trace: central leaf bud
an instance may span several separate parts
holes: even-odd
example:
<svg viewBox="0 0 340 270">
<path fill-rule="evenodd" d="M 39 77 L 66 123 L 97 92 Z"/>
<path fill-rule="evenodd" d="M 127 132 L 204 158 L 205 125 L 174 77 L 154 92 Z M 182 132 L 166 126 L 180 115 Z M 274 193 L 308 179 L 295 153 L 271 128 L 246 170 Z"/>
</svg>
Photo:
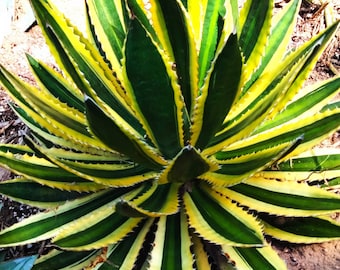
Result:
<svg viewBox="0 0 340 270">
<path fill-rule="evenodd" d="M 209 171 L 214 171 L 218 169 L 218 165 L 207 158 L 203 157 L 197 149 L 190 145 L 184 147 L 163 172 L 159 180 L 159 184 L 170 182 L 185 183 L 192 180 L 201 175 Z"/>
</svg>

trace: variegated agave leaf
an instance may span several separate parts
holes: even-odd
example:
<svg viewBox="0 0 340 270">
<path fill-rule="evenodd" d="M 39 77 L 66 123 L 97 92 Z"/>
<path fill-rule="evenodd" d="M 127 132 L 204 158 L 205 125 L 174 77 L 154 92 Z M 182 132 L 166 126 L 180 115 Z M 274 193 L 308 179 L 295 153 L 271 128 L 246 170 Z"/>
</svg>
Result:
<svg viewBox="0 0 340 270">
<path fill-rule="evenodd" d="M 47 0 L 30 1 L 38 22 L 62 74 L 29 55 L 28 60 L 39 86 L 31 86 L 1 67 L 0 80 L 13 99 L 12 108 L 31 130 L 24 145 L 0 145 L 0 163 L 21 177 L 0 183 L 0 193 L 21 202 L 47 209 L 0 232 L 0 247 L 7 247 L 51 239 L 57 249 L 39 258 L 32 269 L 96 269 L 208 269 L 215 265 L 227 269 L 286 269 L 285 264 L 266 241 L 266 236 L 297 243 L 323 242 L 340 238 L 340 226 L 327 216 L 340 210 L 340 197 L 330 190 L 339 187 L 340 169 L 340 153 L 338 149 L 320 151 L 312 147 L 339 128 L 340 105 L 332 99 L 340 92 L 340 77 L 303 88 L 304 81 L 338 28 L 338 21 L 297 49 L 286 52 L 301 1 L 292 0 L 277 14 L 273 15 L 274 1 L 247 0 L 240 9 L 236 0 L 147 0 L 86 0 L 87 31 L 84 35 Z M 284 223 L 275 222 L 277 216 L 287 217 Z"/>
</svg>

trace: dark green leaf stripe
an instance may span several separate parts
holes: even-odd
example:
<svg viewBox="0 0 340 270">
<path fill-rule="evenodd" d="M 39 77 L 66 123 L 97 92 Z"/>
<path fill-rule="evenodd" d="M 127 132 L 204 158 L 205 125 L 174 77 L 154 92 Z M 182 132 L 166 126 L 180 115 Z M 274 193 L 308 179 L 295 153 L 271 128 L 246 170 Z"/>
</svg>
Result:
<svg viewBox="0 0 340 270">
<path fill-rule="evenodd" d="M 289 218 L 285 219 L 285 221 L 281 223 L 275 222 L 275 220 L 269 217 L 263 216 L 262 219 L 266 222 L 272 226 L 281 230 L 292 234 L 310 237 L 327 238 L 340 238 L 340 226 L 326 219 L 322 219 L 315 217 L 293 218 Z"/>
<path fill-rule="evenodd" d="M 176 1 L 161 0 L 159 3 L 161 7 L 167 29 L 168 34 L 173 51 L 175 59 L 177 76 L 178 76 L 178 81 L 181 86 L 182 95 L 183 95 L 187 110 L 187 111 L 191 112 L 192 101 L 191 99 L 192 95 L 191 93 L 190 76 L 189 42 L 188 37 L 188 28 L 185 24 L 185 19 Z"/>
<path fill-rule="evenodd" d="M 104 0 L 92 0 L 91 3 L 94 7 L 94 12 L 90 14 L 90 19 L 92 17 L 98 19 L 98 21 L 93 22 L 97 28 L 101 27 L 106 35 L 100 35 L 97 41 L 97 47 L 101 49 L 100 38 L 105 38 L 108 42 L 108 48 L 114 52 L 117 59 L 119 62 L 123 57 L 123 46 L 126 34 L 125 31 L 126 26 L 121 24 L 126 21 L 121 22 L 116 4 L 112 1 L 109 2 Z M 123 12 L 124 10 L 125 1 L 119 1 L 123 6 Z M 98 33 L 94 33 L 95 38 Z M 123 14 L 127 16 L 125 11 Z M 107 48 L 104 46 L 104 50 Z"/>
<path fill-rule="evenodd" d="M 323 155 L 317 155 L 309 157 L 293 158 L 288 161 L 277 164 L 277 168 L 282 171 L 314 171 L 335 170 L 339 170 L 340 168 L 340 152 L 339 154 Z"/>
<path fill-rule="evenodd" d="M 191 243 L 189 232 L 186 221 L 186 216 L 182 213 L 178 213 L 178 214 L 160 217 L 156 224 L 157 228 L 153 239 L 151 251 L 147 263 L 150 269 L 167 269 L 171 270 L 184 269 L 193 269 L 194 262 L 190 251 Z"/>
<path fill-rule="evenodd" d="M 25 200 L 33 202 L 35 201 L 45 203 L 43 202 L 53 203 L 55 202 L 60 203 L 65 202 L 68 200 L 72 200 L 81 197 L 85 195 L 78 192 L 74 192 L 64 191 L 57 189 L 51 188 L 31 181 L 25 180 L 20 181 L 16 180 L 8 180 L 10 181 L 0 182 L 0 192 L 5 195 L 14 198 L 21 200 Z"/>
<path fill-rule="evenodd" d="M 339 108 L 340 108 L 340 101 L 336 101 L 338 102 L 333 102 L 324 106 L 321 111 L 322 112 L 329 110 L 333 110 Z"/>
<path fill-rule="evenodd" d="M 196 146 L 199 149 L 204 149 L 211 139 L 220 127 L 229 111 L 237 93 L 240 78 L 242 63 L 242 59 L 236 35 L 232 34 L 214 64 L 213 70 L 209 82 L 208 95 L 204 104 L 203 117 L 203 122 L 200 134 Z"/>
<path fill-rule="evenodd" d="M 124 262 L 128 261 L 130 265 L 134 265 L 138 255 L 139 255 L 139 249 L 141 249 L 144 241 L 144 238 L 149 229 L 150 223 L 151 222 L 147 223 L 143 221 L 134 229 L 135 230 L 131 233 L 122 241 L 109 247 L 108 256 L 107 260 L 97 269 L 100 270 L 109 270 L 120 269 Z M 130 252 L 133 248 L 135 252 Z M 127 267 L 126 265 L 123 266 Z"/>
<path fill-rule="evenodd" d="M 235 247 L 235 249 L 244 260 L 249 264 L 251 268 L 249 269 L 258 269 L 273 270 L 277 270 L 276 266 L 271 264 L 271 262 L 267 260 L 267 258 L 261 254 L 257 248 L 243 248 Z"/>
<path fill-rule="evenodd" d="M 204 16 L 204 20 L 202 38 L 201 44 L 199 52 L 199 65 L 200 69 L 199 74 L 199 84 L 200 88 L 203 85 L 206 74 L 210 67 L 210 64 L 213 60 L 220 33 L 217 32 L 222 28 L 217 27 L 218 23 L 220 9 L 223 7 L 223 1 L 219 0 L 208 0 L 207 3 L 206 12 Z"/>
<path fill-rule="evenodd" d="M 216 232 L 227 239 L 228 239 L 237 243 L 244 244 L 261 245 L 262 241 L 256 236 L 255 232 L 248 227 L 233 215 L 221 206 L 219 202 L 215 201 L 210 195 L 203 191 L 203 189 L 198 187 L 194 187 L 190 195 L 197 208 L 204 219 L 214 230 Z"/>
<path fill-rule="evenodd" d="M 163 254 L 162 265 L 162 269 L 173 270 L 182 269 L 182 261 L 187 259 L 186 258 L 182 258 L 182 254 L 181 249 L 182 245 L 181 240 L 181 224 L 180 213 L 175 215 L 171 215 L 166 218 L 166 232 L 164 241 Z"/>
<path fill-rule="evenodd" d="M 169 197 L 172 198 L 174 197 L 172 195 L 174 187 L 175 189 L 179 186 L 172 184 L 166 184 L 162 185 L 158 185 L 157 188 L 152 194 L 149 198 L 138 206 L 151 212 L 157 212 L 161 210 L 164 204 L 165 203 L 169 201 Z M 174 204 L 179 204 L 175 200 Z"/>
<path fill-rule="evenodd" d="M 276 205 L 282 207 L 295 209 L 312 210 L 336 210 L 340 209 L 340 200 L 336 198 L 328 198 L 310 197 L 292 194 L 282 193 L 279 190 L 277 191 L 260 188 L 252 185 L 242 184 L 242 183 L 228 188 L 246 196 L 257 200 L 260 202 L 264 202 L 270 205 Z"/>
<path fill-rule="evenodd" d="M 62 163 L 66 165 L 66 167 L 73 169 L 78 172 L 82 173 L 88 176 L 92 176 L 96 177 L 101 178 L 113 179 L 113 183 L 115 178 L 118 179 L 128 177 L 136 176 L 146 174 L 150 172 L 150 169 L 146 168 L 143 166 L 137 164 L 128 166 L 128 165 L 122 166 L 124 165 L 113 165 L 109 163 L 107 164 L 103 164 L 99 163 L 96 167 L 92 166 L 88 166 L 87 167 L 88 163 L 82 163 L 81 161 L 77 162 L 73 162 L 66 160 L 58 160 Z"/>
<path fill-rule="evenodd" d="M 126 42 L 126 71 L 132 87 L 134 97 L 141 111 L 153 133 L 156 143 L 160 150 L 166 158 L 172 158 L 180 151 L 181 147 L 180 139 L 183 135 L 179 132 L 177 111 L 174 92 L 171 82 L 161 56 L 142 26 L 135 18 L 131 23 Z M 141 63 L 143 67 L 136 65 L 136 63 Z"/>
<path fill-rule="evenodd" d="M 247 62 L 247 60 L 252 52 L 256 44 L 261 31 L 262 31 L 264 23 L 267 17 L 267 14 L 270 9 L 270 1 L 260 1 L 253 0 L 251 3 L 250 9 L 247 15 L 246 23 L 243 26 L 242 31 L 239 38 L 241 47 L 245 58 Z"/>
<path fill-rule="evenodd" d="M 239 175 L 256 170 L 264 166 L 268 163 L 270 163 L 274 160 L 272 159 L 277 156 L 277 151 L 276 153 L 272 153 L 274 154 L 270 156 L 259 157 L 256 159 L 252 159 L 246 162 L 235 163 L 225 164 L 220 165 L 220 169 L 216 172 L 221 174 L 234 175 Z"/>
</svg>

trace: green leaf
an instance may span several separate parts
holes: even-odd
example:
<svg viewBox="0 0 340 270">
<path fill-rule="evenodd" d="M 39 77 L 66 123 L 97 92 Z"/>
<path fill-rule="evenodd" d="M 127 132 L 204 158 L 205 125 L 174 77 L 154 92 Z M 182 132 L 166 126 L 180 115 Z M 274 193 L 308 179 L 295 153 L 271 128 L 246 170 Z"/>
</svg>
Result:
<svg viewBox="0 0 340 270">
<path fill-rule="evenodd" d="M 219 20 L 219 12 L 224 3 L 220 0 L 208 0 L 206 5 L 206 11 L 203 20 L 204 20 L 202 32 L 202 38 L 199 51 L 199 84 L 200 88 L 203 85 L 206 74 L 210 67 L 210 64 L 214 57 L 216 48 L 217 47 L 218 39 L 220 35 L 219 31 L 222 30 L 218 28 Z"/>
<path fill-rule="evenodd" d="M 250 208 L 261 212 L 265 212 L 273 214 L 291 216 L 304 216 L 325 214 L 340 210 L 340 196 L 317 187 L 313 187 L 309 186 L 305 183 L 298 183 L 290 181 L 278 180 L 268 180 L 254 177 L 246 180 L 245 183 L 238 184 L 227 188 L 216 188 L 217 191 L 232 199 Z"/>
<path fill-rule="evenodd" d="M 27 55 L 28 60 L 31 67 L 36 77 L 40 82 L 40 87 L 46 88 L 54 97 L 59 99 L 59 100 L 67 105 L 76 109 L 80 112 L 84 112 L 84 105 L 82 95 L 80 91 L 76 88 L 75 88 L 69 83 L 57 72 L 48 66 L 42 63 L 31 56 Z"/>
<path fill-rule="evenodd" d="M 186 106 L 187 111 L 190 112 L 192 107 L 192 95 L 191 90 L 193 87 L 191 84 L 191 62 L 192 60 L 193 56 L 190 51 L 190 46 L 189 33 L 190 29 L 187 24 L 188 24 L 181 9 L 176 1 L 160 0 L 159 4 L 161 8 L 169 38 L 174 55 L 175 62 L 174 67 L 176 71 L 178 79 L 178 83 L 180 84 L 182 93 Z"/>
<path fill-rule="evenodd" d="M 337 93 L 340 86 L 340 78 L 334 78 L 329 80 L 321 85 L 310 90 L 308 89 L 305 90 L 306 94 L 302 97 L 291 103 L 281 112 L 272 119 L 263 123 L 260 127 L 256 129 L 255 134 L 269 129 L 299 118 L 304 114 L 311 113 L 316 109 L 316 106 L 320 108 L 324 104 Z"/>
<path fill-rule="evenodd" d="M 325 183 L 323 187 L 327 188 L 327 187 L 334 178 L 334 185 L 336 185 L 336 179 L 339 175 L 340 171 L 340 154 L 338 150 L 330 148 L 331 149 L 321 148 L 314 148 L 297 156 L 291 157 L 286 161 L 275 164 L 269 168 L 256 174 L 255 177 L 260 177 L 268 179 L 284 179 L 288 181 L 301 182 L 306 182 L 312 185 Z"/>
<path fill-rule="evenodd" d="M 6 247 L 16 245 L 22 245 L 28 243 L 36 242 L 54 237 L 62 232 L 65 235 L 67 231 L 61 229 L 69 228 L 70 224 L 78 224 L 78 228 L 73 225 L 70 229 L 75 233 L 79 230 L 79 226 L 83 229 L 85 225 L 89 226 L 94 223 L 98 223 L 107 217 L 104 213 L 106 212 L 114 212 L 112 205 L 123 195 L 131 190 L 126 189 L 115 189 L 110 192 L 106 191 L 102 192 L 98 192 L 73 201 L 70 201 L 59 207 L 48 212 L 40 213 L 30 217 L 0 232 L 0 247 Z M 121 219 L 115 220 L 115 224 L 120 223 Z M 86 242 L 87 237 L 82 240 Z M 85 222 L 81 222 L 81 220 L 85 220 Z"/>
<path fill-rule="evenodd" d="M 308 172 L 317 171 L 336 170 L 340 170 L 340 151 L 336 152 L 331 152 L 327 153 L 327 149 L 324 150 L 320 149 L 319 151 L 315 150 L 311 150 L 309 155 L 303 155 L 289 159 L 289 161 L 281 162 L 275 166 L 281 171 L 291 171 L 295 172 L 304 171 Z"/>
<path fill-rule="evenodd" d="M 87 266 L 92 263 L 98 258 L 105 254 L 104 249 L 102 250 L 98 250 L 80 251 L 76 252 L 72 251 L 65 251 L 53 250 L 47 254 L 40 257 L 35 263 L 32 270 L 42 270 L 46 269 L 53 270 L 58 270 L 62 269 L 75 270 L 80 269 Z"/>
<path fill-rule="evenodd" d="M 310 147 L 308 143 L 318 139 L 323 139 L 330 133 L 334 131 L 338 128 L 338 121 L 340 110 L 336 110 L 332 111 L 328 111 L 323 113 L 318 113 L 312 116 L 307 116 L 299 121 L 285 124 L 271 130 L 263 132 L 247 138 L 234 144 L 230 147 L 226 148 L 226 150 L 217 153 L 216 156 L 222 159 L 230 159 L 239 156 L 255 152 L 286 142 L 291 141 L 302 136 L 304 137 L 299 147 L 299 152 L 305 151 L 307 147 L 301 148 L 305 144 Z"/>
<path fill-rule="evenodd" d="M 189 224 L 203 238 L 217 244 L 225 244 L 239 246 L 261 246 L 263 243 L 262 229 L 256 219 L 234 204 L 227 198 L 217 193 L 207 186 L 199 186 L 193 185 L 191 192 L 185 193 L 184 198 L 185 211 L 188 216 Z"/>
<path fill-rule="evenodd" d="M 87 97 L 85 100 L 86 110 L 86 114 L 91 131 L 103 142 L 112 149 L 126 155 L 127 156 L 136 162 L 151 168 L 159 169 L 161 166 L 159 162 L 160 158 L 157 153 L 152 153 L 151 149 L 142 139 L 137 137 L 137 134 L 133 134 L 125 122 L 119 124 L 111 117 L 105 114 L 102 110 L 91 98 Z"/>
<path fill-rule="evenodd" d="M 85 125 L 85 116 L 78 111 L 66 106 L 56 98 L 22 81 L 2 67 L 0 67 L 0 78 L 3 83 L 10 93 L 12 98 L 21 108 L 17 108 L 13 105 L 12 107 L 34 131 L 41 135 L 48 133 L 47 137 L 54 137 L 54 140 L 59 143 L 67 141 L 66 145 L 70 146 L 71 145 L 77 143 L 79 148 L 83 145 L 102 148 L 99 141 L 93 139 L 89 133 Z M 62 138 L 63 139 L 55 139 L 57 137 Z"/>
<path fill-rule="evenodd" d="M 151 170 L 141 165 L 135 163 L 130 160 L 125 158 L 120 155 L 116 155 L 110 156 L 110 155 L 98 157 L 98 155 L 94 155 L 82 153 L 75 153 L 70 151 L 51 148 L 53 149 L 42 149 L 42 152 L 51 160 L 60 167 L 81 177 L 105 186 L 115 187 L 130 186 L 156 177 L 159 173 Z"/>
<path fill-rule="evenodd" d="M 257 80 L 247 92 L 247 95 L 243 95 L 234 105 L 222 126 L 221 131 L 217 133 L 214 139 L 210 143 L 209 148 L 204 153 L 208 154 L 219 151 L 222 148 L 235 142 L 242 142 L 244 138 L 248 136 L 268 115 L 270 111 L 274 110 L 280 104 L 280 100 L 286 96 L 282 95 L 289 90 L 289 86 L 293 83 L 295 76 L 299 76 L 306 64 L 315 60 L 317 55 L 321 52 L 320 48 L 324 46 L 334 34 L 338 24 L 335 24 L 317 36 L 297 50 L 288 55 L 285 60 L 278 65 L 270 72 L 265 73 L 261 78 L 261 80 Z M 307 121 L 301 119 L 300 123 L 302 124 Z"/>
<path fill-rule="evenodd" d="M 336 178 L 329 180 L 324 184 L 321 185 L 321 187 L 326 189 L 327 190 L 337 190 L 340 186 L 340 177 L 336 177 Z"/>
<path fill-rule="evenodd" d="M 132 19 L 127 37 L 125 54 L 126 58 L 126 70 L 127 76 L 131 84 L 133 92 L 133 98 L 136 102 L 144 120 L 151 131 L 151 138 L 166 158 L 171 159 L 179 152 L 183 144 L 182 121 L 182 111 L 184 104 L 178 100 L 178 95 L 172 86 L 171 80 L 159 51 L 137 19 Z M 135 64 L 137 63 L 143 64 L 143 68 Z"/>
<path fill-rule="evenodd" d="M 216 186 L 220 186 L 225 187 L 234 185 L 246 180 L 250 177 L 255 173 L 260 171 L 270 166 L 283 156 L 288 152 L 292 150 L 300 143 L 300 139 L 298 137 L 297 139 L 287 143 L 277 145 L 271 148 L 268 148 L 257 152 L 244 155 L 236 156 L 231 158 L 223 159 L 224 155 L 220 152 L 215 154 L 214 158 L 210 158 L 219 165 L 218 169 L 214 171 L 208 172 L 198 177 Z"/>
<path fill-rule="evenodd" d="M 290 218 L 278 218 L 266 216 L 260 217 L 265 221 L 264 225 L 264 231 L 275 238 L 286 241 L 297 243 L 317 243 L 340 239 L 340 224 L 328 217 L 310 217 L 298 218 L 294 217 Z"/>
<path fill-rule="evenodd" d="M 235 247 L 224 245 L 222 247 L 223 252 L 226 253 L 229 258 L 235 265 L 236 269 L 249 270 L 257 269 L 276 270 L 286 270 L 287 268 L 285 263 L 270 246 L 259 248 L 247 248 Z"/>
<path fill-rule="evenodd" d="M 260 151 L 243 155 L 231 157 L 226 155 L 225 156 L 225 152 L 220 152 L 216 153 L 215 157 L 215 161 L 220 165 L 220 169 L 215 173 L 220 173 L 226 175 L 240 175 L 248 173 L 248 177 L 253 172 L 261 170 L 261 168 L 269 167 L 273 162 L 279 159 L 283 156 L 288 152 L 293 150 L 297 146 L 298 146 L 302 139 L 298 138 L 294 138 L 291 142 L 284 143 L 276 145 L 270 149 L 268 146 Z"/>
<path fill-rule="evenodd" d="M 4 181 L 0 183 L 0 192 L 5 195 L 22 203 L 28 204 L 34 206 L 42 208 L 51 207 L 55 207 L 58 205 L 64 204 L 66 201 L 71 200 L 84 196 L 84 194 L 78 192 L 72 191 L 72 192 L 60 190 L 48 187 L 26 179 L 19 178 L 19 179 Z"/>
<path fill-rule="evenodd" d="M 47 160 L 41 157 L 34 155 L 30 149 L 26 146 L 0 145 L 0 161 L 2 164 L 6 164 L 6 167 L 19 174 L 24 175 L 30 178 L 52 181 L 75 182 L 86 182 L 86 180 L 72 174 L 66 171 L 61 168 L 56 166 Z"/>
<path fill-rule="evenodd" d="M 150 259 L 148 262 L 150 269 L 167 269 L 171 270 L 184 269 L 193 269 L 194 262 L 190 250 L 191 242 L 185 215 L 180 213 L 179 214 L 161 217 L 157 223 L 157 230 L 155 233 L 155 238 L 153 247 L 150 253 Z"/>
<path fill-rule="evenodd" d="M 260 64 L 257 68 L 251 75 L 251 77 L 248 82 L 244 85 L 244 91 L 246 91 L 252 84 L 255 81 L 267 70 L 269 70 L 278 63 L 274 60 L 283 58 L 286 51 L 288 43 L 295 25 L 296 17 L 298 11 L 300 6 L 301 0 L 295 0 L 289 2 L 280 12 L 273 17 L 273 24 L 271 28 L 271 34 L 267 37 L 268 39 L 265 46 L 265 52 L 263 56 L 261 56 L 261 60 Z"/>
<path fill-rule="evenodd" d="M 192 128 L 193 134 L 200 134 L 192 136 L 198 136 L 195 146 L 199 149 L 204 149 L 211 139 L 220 127 L 229 111 L 235 99 L 238 89 L 242 64 L 242 60 L 236 35 L 232 34 L 229 38 L 223 49 L 213 64 L 212 70 L 208 78 L 209 80 L 204 87 L 209 89 L 204 89 L 207 95 L 203 104 L 198 103 L 198 107 L 197 116 L 193 118 L 194 124 Z M 200 132 L 196 127 L 200 126 Z M 199 99 L 203 99 L 202 95 Z M 195 123 L 196 120 L 200 123 Z"/>
<path fill-rule="evenodd" d="M 114 245 L 109 246 L 107 254 L 107 258 L 98 268 L 98 270 L 126 269 L 132 269 L 134 267 L 145 240 L 146 236 L 149 231 L 150 227 L 153 223 L 154 219 L 149 219 L 145 222 L 143 222 L 136 228 L 135 228 L 133 232 L 120 242 Z"/>
<path fill-rule="evenodd" d="M 130 201 L 123 199 L 117 203 L 116 207 L 116 211 L 121 214 L 125 216 L 132 217 L 145 217 L 149 216 L 154 217 L 174 214 L 178 212 L 180 203 L 179 192 L 180 185 L 172 183 L 168 184 L 159 185 L 154 182 L 151 186 L 150 183 L 146 183 L 141 191 L 139 195 L 136 199 Z"/>
<path fill-rule="evenodd" d="M 272 6 L 272 1 L 264 1 L 248 0 L 246 5 L 250 5 L 247 11 L 247 14 L 244 14 L 246 17 L 245 21 L 242 26 L 242 30 L 239 37 L 240 43 L 246 62 L 250 56 L 253 52 L 255 47 L 258 46 L 260 38 L 263 38 L 263 32 L 265 32 L 265 36 L 268 36 L 266 24 L 270 21 L 269 16 L 271 16 Z"/>
<path fill-rule="evenodd" d="M 48 45 L 55 56 L 57 63 L 70 77 L 81 91 L 95 100 L 104 106 L 103 101 L 114 110 L 139 132 L 144 136 L 143 130 L 139 122 L 133 114 L 130 107 L 127 103 L 126 96 L 121 84 L 109 68 L 100 54 L 91 42 L 84 37 L 79 30 L 75 27 L 54 8 L 53 4 L 49 1 L 35 1 L 31 4 L 38 15 L 37 20 L 45 36 Z"/>
<path fill-rule="evenodd" d="M 92 34 L 94 38 L 97 42 L 97 47 L 103 50 L 104 57 L 109 60 L 114 70 L 118 71 L 116 68 L 120 65 L 123 58 L 123 47 L 126 35 L 126 22 L 128 19 L 128 15 L 125 9 L 125 1 L 110 1 L 110 2 L 103 0 L 92 0 L 86 2 L 88 8 L 89 14 L 90 23 L 94 25 L 94 29 L 92 29 Z"/>
</svg>

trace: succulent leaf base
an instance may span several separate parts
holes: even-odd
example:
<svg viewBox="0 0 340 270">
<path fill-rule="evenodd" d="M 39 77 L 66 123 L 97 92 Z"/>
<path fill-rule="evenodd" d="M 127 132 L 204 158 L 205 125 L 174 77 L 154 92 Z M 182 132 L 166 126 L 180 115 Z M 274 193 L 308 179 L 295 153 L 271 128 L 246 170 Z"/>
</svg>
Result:
<svg viewBox="0 0 340 270">
<path fill-rule="evenodd" d="M 27 56 L 38 86 L 29 85 L 1 66 L 0 80 L 13 99 L 12 108 L 29 128 L 31 132 L 25 136 L 25 145 L 0 144 L 0 164 L 18 174 L 17 178 L 0 183 L 0 193 L 22 203 L 47 209 L 0 232 L 0 247 L 17 246 L 49 239 L 55 249 L 37 259 L 32 269 L 286 269 L 286 265 L 271 247 L 268 240 L 275 239 L 296 243 L 312 243 L 340 239 L 340 226 L 328 216 L 340 210 L 340 196 L 331 191 L 339 187 L 340 171 L 340 149 L 320 149 L 313 147 L 339 128 L 340 102 L 334 100 L 340 89 L 340 76 L 309 86 L 303 86 L 309 73 L 337 30 L 339 22 L 335 23 L 297 49 L 287 51 L 301 1 L 292 0 L 277 14 L 273 15 L 274 1 L 247 0 L 240 8 L 237 0 L 86 0 L 86 33 L 82 33 L 54 7 L 51 0 L 33 0 L 32 4 L 37 20 L 61 72 L 55 70 L 31 56 Z M 284 216 L 284 222 L 277 221 Z"/>
</svg>

